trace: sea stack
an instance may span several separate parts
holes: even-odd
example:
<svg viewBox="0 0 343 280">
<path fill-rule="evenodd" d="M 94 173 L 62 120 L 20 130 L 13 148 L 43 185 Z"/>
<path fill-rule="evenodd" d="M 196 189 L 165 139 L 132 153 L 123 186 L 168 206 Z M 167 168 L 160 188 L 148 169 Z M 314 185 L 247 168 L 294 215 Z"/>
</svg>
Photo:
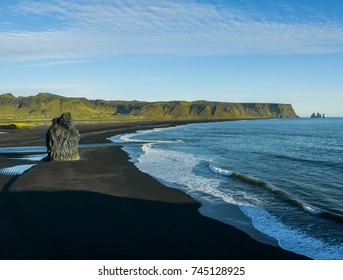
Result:
<svg viewBox="0 0 343 280">
<path fill-rule="evenodd" d="M 311 116 L 311 118 L 323 118 L 321 117 L 325 118 L 325 116 L 323 113 L 323 117 L 318 111 L 316 115 L 314 112 Z"/>
<path fill-rule="evenodd" d="M 46 137 L 46 144 L 48 152 L 48 161 L 72 161 L 80 159 L 78 148 L 78 144 L 80 139 L 80 135 L 78 130 L 75 127 L 71 114 L 68 112 L 63 114 L 58 118 L 53 118 L 51 126 L 47 132 Z"/>
</svg>

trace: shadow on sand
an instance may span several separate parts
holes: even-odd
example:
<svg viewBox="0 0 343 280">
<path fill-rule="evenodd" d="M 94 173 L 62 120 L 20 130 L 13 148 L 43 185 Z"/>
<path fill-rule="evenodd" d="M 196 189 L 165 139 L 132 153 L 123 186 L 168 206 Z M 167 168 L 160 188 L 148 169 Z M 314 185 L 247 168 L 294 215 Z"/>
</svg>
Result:
<svg viewBox="0 0 343 280">
<path fill-rule="evenodd" d="M 295 259 L 304 257 L 283 250 L 279 248 L 265 245 L 257 242 L 236 229 L 200 215 L 197 204 L 177 204 L 129 198 L 116 197 L 97 193 L 78 191 L 44 192 L 33 191 L 29 192 L 7 192 L 1 194 L 0 231 L 0 259 L 7 259 L 276 259 Z"/>
</svg>

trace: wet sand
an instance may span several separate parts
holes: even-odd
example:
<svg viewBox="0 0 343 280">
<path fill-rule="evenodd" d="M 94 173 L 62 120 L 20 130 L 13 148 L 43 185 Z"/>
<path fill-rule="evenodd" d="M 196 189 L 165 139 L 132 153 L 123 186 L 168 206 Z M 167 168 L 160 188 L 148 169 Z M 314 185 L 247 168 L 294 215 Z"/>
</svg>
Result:
<svg viewBox="0 0 343 280">
<path fill-rule="evenodd" d="M 305 257 L 284 250 L 279 247 L 260 243 L 233 227 L 203 216 L 198 211 L 200 205 L 190 197 L 181 191 L 166 187 L 150 176 L 141 172 L 130 162 L 127 154 L 118 145 L 80 149 L 81 161 L 58 163 L 41 162 L 27 172 L 19 176 L 0 175 L 0 188 L 1 192 L 0 207 L 0 259 L 254 259 L 304 259 Z M 175 123 L 142 122 L 122 122 L 92 125 L 77 125 L 82 136 L 80 144 L 109 143 L 106 138 L 119 133 L 131 132 L 140 129 L 171 125 Z M 46 127 L 32 130 L 14 130 L 0 136 L 0 147 L 27 146 L 44 146 Z M 0 154 L 0 168 L 31 162 L 12 160 L 13 155 Z"/>
</svg>

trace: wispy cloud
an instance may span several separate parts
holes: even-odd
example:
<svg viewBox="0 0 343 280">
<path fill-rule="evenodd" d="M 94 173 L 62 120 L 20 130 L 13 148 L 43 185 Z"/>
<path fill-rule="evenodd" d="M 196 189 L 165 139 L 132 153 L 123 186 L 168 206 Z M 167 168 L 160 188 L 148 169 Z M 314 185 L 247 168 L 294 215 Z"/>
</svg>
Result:
<svg viewBox="0 0 343 280">
<path fill-rule="evenodd" d="M 40 62 L 30 65 L 30 67 L 49 67 L 62 65 L 73 64 L 78 64 L 91 62 L 91 60 L 88 60 L 84 59 L 82 60 L 54 60 L 50 61 L 43 60 L 45 61 Z"/>
<path fill-rule="evenodd" d="M 36 30 L 32 29 L 14 29 L 0 32 L 0 56 L 2 60 L 25 59 L 57 59 L 70 60 L 81 59 L 99 56 L 122 54 L 156 54 L 179 55 L 221 55 L 244 54 L 277 54 L 330 53 L 343 51 L 343 27 L 341 23 L 329 22 L 289 23 L 274 21 L 269 21 L 265 18 L 257 19 L 256 14 L 252 17 L 243 11 L 227 6 L 201 3 L 194 1 L 167 1 L 145 0 L 136 1 L 104 0 L 98 1 L 92 0 L 76 1 L 56 0 L 48 1 L 27 0 L 19 2 L 11 7 L 11 12 L 21 17 L 30 16 L 49 18 L 59 22 L 59 27 Z"/>
</svg>

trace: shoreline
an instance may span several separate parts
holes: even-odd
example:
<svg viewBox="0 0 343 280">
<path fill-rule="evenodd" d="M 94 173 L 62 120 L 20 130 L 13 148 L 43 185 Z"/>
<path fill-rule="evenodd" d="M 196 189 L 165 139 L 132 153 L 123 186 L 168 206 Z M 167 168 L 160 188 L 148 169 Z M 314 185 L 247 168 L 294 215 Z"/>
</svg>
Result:
<svg viewBox="0 0 343 280">
<path fill-rule="evenodd" d="M 165 186 L 150 176 L 138 170 L 120 146 L 80 148 L 81 160 L 76 162 L 47 163 L 42 162 L 14 180 L 7 192 L 1 194 L 0 233 L 0 259 L 257 259 L 308 259 L 303 256 L 287 251 L 281 248 L 261 243 L 253 239 L 243 232 L 231 226 L 203 216 L 199 211 L 200 204 L 182 191 Z M 186 124 L 191 122 L 127 122 L 108 124 L 84 125 L 77 126 L 81 134 L 80 144 L 109 143 L 106 139 L 117 134 L 129 133 L 137 130 Z M 0 147 L 9 146 L 44 146 L 46 127 L 29 130 L 16 131 L 1 135 Z M 0 153 L 0 168 L 6 164 L 14 161 Z M 16 164 L 24 164 L 27 162 L 15 160 Z M 1 177 L 0 184 L 7 179 Z"/>
</svg>

